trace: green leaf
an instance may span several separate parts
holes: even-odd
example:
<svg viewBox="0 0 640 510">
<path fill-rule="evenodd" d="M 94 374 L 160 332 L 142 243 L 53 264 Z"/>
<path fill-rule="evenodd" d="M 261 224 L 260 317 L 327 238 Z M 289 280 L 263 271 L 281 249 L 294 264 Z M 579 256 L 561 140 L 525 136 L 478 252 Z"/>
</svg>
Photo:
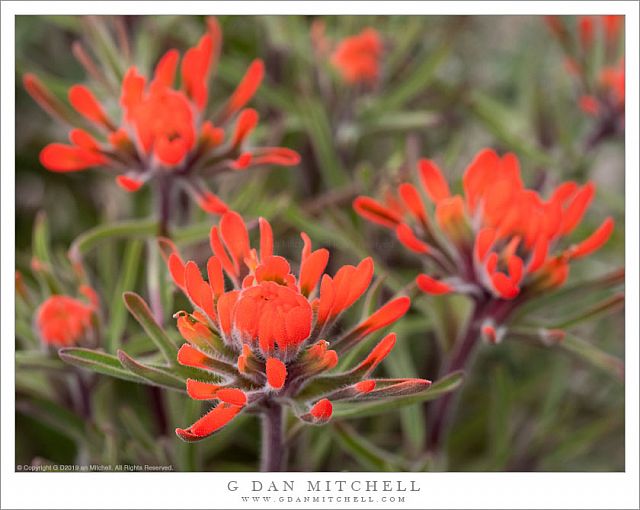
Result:
<svg viewBox="0 0 640 510">
<path fill-rule="evenodd" d="M 412 100 L 426 89 L 432 82 L 439 67 L 448 55 L 453 47 L 451 40 L 447 40 L 423 59 L 419 65 L 412 69 L 399 83 L 395 83 L 393 87 L 390 87 L 389 92 L 378 101 L 368 114 L 374 117 L 379 114 L 386 112 L 402 110 Z"/>
<path fill-rule="evenodd" d="M 510 430 L 511 416 L 511 390 L 512 384 L 508 381 L 508 377 L 504 367 L 498 366 L 495 371 L 491 386 L 489 422 L 490 424 L 490 435 L 489 442 L 491 453 L 492 468 L 498 470 L 503 470 L 506 464 L 510 454 L 510 446 L 511 434 Z"/>
<path fill-rule="evenodd" d="M 136 413 L 129 407 L 126 407 L 121 409 L 119 414 L 121 422 L 135 441 L 142 446 L 144 450 L 155 453 L 160 458 L 164 453 L 160 444 L 155 436 L 151 434 L 149 427 L 144 424 Z"/>
<path fill-rule="evenodd" d="M 366 417 L 388 412 L 392 411 L 405 406 L 433 400 L 442 396 L 458 388 L 463 383 L 463 372 L 457 371 L 448 375 L 431 385 L 428 389 L 416 394 L 404 397 L 394 399 L 390 398 L 361 404 L 336 402 L 333 407 L 333 416 L 337 418 L 345 418 Z"/>
<path fill-rule="evenodd" d="M 338 188 L 346 184 L 349 180 L 348 174 L 344 168 L 334 145 L 334 140 L 333 131 L 327 113 L 322 104 L 318 100 L 307 97 L 303 97 L 299 102 L 299 115 L 303 122 L 308 135 L 319 163 L 320 170 L 323 176 L 324 185 L 328 188 Z"/>
<path fill-rule="evenodd" d="M 39 261 L 49 266 L 51 265 L 50 243 L 50 239 L 48 221 L 44 211 L 40 211 L 37 215 L 34 223 L 33 232 L 33 254 Z"/>
<path fill-rule="evenodd" d="M 145 237 L 152 236 L 158 231 L 158 224 L 156 220 L 145 219 L 141 220 L 130 220 L 99 225 L 85 232 L 75 239 L 70 248 L 69 254 L 72 259 L 77 260 L 104 241 L 111 240 L 115 238 L 122 238 Z"/>
<path fill-rule="evenodd" d="M 341 388 L 358 382 L 361 378 L 363 374 L 346 372 L 329 375 L 322 375 L 315 378 L 296 396 L 296 401 L 302 402 L 314 399 L 332 392 Z"/>
<path fill-rule="evenodd" d="M 617 357 L 604 352 L 598 348 L 579 338 L 571 334 L 567 334 L 563 341 L 558 344 L 559 348 L 576 355 L 593 366 L 603 370 L 621 381 L 624 381 L 624 361 Z"/>
<path fill-rule="evenodd" d="M 116 46 L 107 28 L 104 23 L 107 18 L 102 16 L 95 16 L 84 16 L 80 19 L 84 25 L 84 32 L 88 37 L 91 42 L 92 48 L 99 57 L 100 61 L 105 63 L 108 70 L 110 70 L 116 82 L 120 83 L 124 75 L 125 67 L 125 63 L 120 51 Z"/>
<path fill-rule="evenodd" d="M 175 230 L 172 239 L 178 245 L 187 245 L 202 241 L 202 240 L 207 238 L 213 224 L 211 220 L 207 219 L 206 221 L 192 224 L 188 226 Z"/>
<path fill-rule="evenodd" d="M 16 351 L 15 358 L 16 369 L 26 370 L 30 369 L 43 370 L 65 370 L 69 368 L 59 359 L 53 358 L 47 354 L 37 351 Z"/>
<path fill-rule="evenodd" d="M 382 293 L 383 286 L 386 276 L 377 277 L 366 293 L 360 316 L 360 322 L 365 320 L 379 308 L 378 302 Z"/>
<path fill-rule="evenodd" d="M 53 267 L 50 246 L 50 239 L 48 221 L 45 213 L 41 210 L 37 215 L 34 224 L 32 241 L 34 258 L 41 264 L 41 269 L 34 272 L 43 290 L 56 294 L 62 292 L 62 286 L 53 273 L 52 269 Z"/>
<path fill-rule="evenodd" d="M 416 453 L 423 451 L 424 447 L 425 436 L 424 431 L 426 426 L 425 421 L 425 417 L 421 406 L 417 405 L 403 407 L 400 411 L 400 417 L 408 454 L 412 456 Z M 401 341 L 396 343 L 392 352 L 385 360 L 385 367 L 389 372 L 392 377 L 400 378 L 403 377 L 415 377 L 417 374 L 408 341 Z M 402 326 L 405 326 L 404 321 Z"/>
<path fill-rule="evenodd" d="M 361 435 L 356 432 L 352 427 L 342 423 L 333 423 L 333 431 L 339 445 L 356 459 L 360 465 L 372 471 L 396 471 L 401 470 L 400 466 L 403 462 L 391 454 L 381 449 Z"/>
<path fill-rule="evenodd" d="M 117 355 L 123 367 L 127 369 L 134 374 L 140 377 L 150 384 L 180 391 L 185 391 L 185 381 L 180 377 L 165 368 L 145 364 L 132 358 L 123 351 L 118 349 Z"/>
<path fill-rule="evenodd" d="M 391 75 L 395 74 L 396 70 L 403 67 L 411 57 L 411 51 L 415 45 L 424 39 L 425 26 L 422 17 L 400 17 L 390 19 L 390 26 L 393 31 L 393 46 L 387 55 L 385 55 L 385 65 Z M 395 22 L 397 26 L 392 25 Z"/>
<path fill-rule="evenodd" d="M 78 443 L 82 443 L 90 440 L 88 426 L 83 418 L 59 405 L 51 400 L 30 396 L 28 400 L 18 400 L 16 403 L 16 409 L 29 415 L 37 418 Z"/>
<path fill-rule="evenodd" d="M 154 319 L 151 311 L 145 301 L 137 294 L 133 292 L 125 292 L 123 296 L 126 306 L 145 331 L 153 341 L 167 362 L 171 365 L 177 365 L 177 347 Z"/>
<path fill-rule="evenodd" d="M 536 138 L 517 125 L 517 121 L 522 118 L 522 115 L 490 97 L 479 91 L 474 91 L 470 101 L 470 110 L 484 125 L 490 132 L 511 150 L 530 159 L 538 164 L 548 166 L 553 163 L 550 157 L 538 147 L 529 142 Z"/>
<path fill-rule="evenodd" d="M 580 282 L 564 287 L 553 293 L 546 293 L 538 298 L 533 299 L 520 307 L 512 319 L 513 322 L 517 322 L 519 318 L 526 317 L 535 311 L 542 310 L 552 310 L 557 307 L 559 303 L 573 302 L 583 296 L 589 295 L 597 291 L 602 291 L 616 287 L 623 284 L 625 279 L 625 272 L 624 267 L 593 279 Z"/>
<path fill-rule="evenodd" d="M 123 368 L 117 357 L 103 352 L 82 348 L 65 348 L 58 351 L 60 359 L 72 365 L 91 370 L 95 372 L 132 382 L 140 383 L 145 381 Z"/>
<path fill-rule="evenodd" d="M 440 120 L 440 115 L 434 112 L 426 111 L 407 111 L 403 112 L 393 112 L 385 113 L 361 126 L 362 135 L 369 135 L 399 131 L 424 130 L 436 124 Z"/>
<path fill-rule="evenodd" d="M 123 293 L 128 289 L 134 288 L 137 276 L 139 272 L 143 243 L 139 240 L 134 240 L 127 243 L 123 259 L 121 272 L 111 300 L 111 304 L 109 308 L 109 322 L 105 347 L 108 352 L 114 352 L 120 347 L 121 337 L 125 329 L 127 317 L 127 313 L 126 309 L 123 305 L 122 298 Z"/>
<path fill-rule="evenodd" d="M 543 459 L 544 464 L 551 466 L 564 466 L 573 459 L 590 451 L 596 445 L 600 444 L 602 439 L 609 433 L 618 427 L 616 416 L 606 415 L 599 419 L 585 424 L 576 430 L 572 430 L 564 439 L 556 444 L 554 449 L 547 454 Z"/>
<path fill-rule="evenodd" d="M 599 318 L 620 309 L 624 307 L 625 298 L 624 294 L 616 294 L 575 315 L 572 317 L 554 325 L 553 328 L 563 329 L 563 330 L 581 323 Z"/>
</svg>

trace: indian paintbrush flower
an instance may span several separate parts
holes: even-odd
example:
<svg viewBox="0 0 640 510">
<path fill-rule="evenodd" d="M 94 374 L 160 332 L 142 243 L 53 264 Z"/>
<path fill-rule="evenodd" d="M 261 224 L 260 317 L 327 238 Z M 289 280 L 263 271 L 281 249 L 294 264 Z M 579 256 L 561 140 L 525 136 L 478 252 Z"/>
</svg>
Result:
<svg viewBox="0 0 640 510">
<path fill-rule="evenodd" d="M 351 84 L 370 84 L 374 83 L 378 80 L 380 72 L 380 60 L 382 55 L 383 47 L 380 36 L 376 30 L 372 28 L 367 28 L 358 34 L 345 38 L 340 42 L 331 56 L 331 62 L 338 71 L 345 82 Z"/>
<path fill-rule="evenodd" d="M 210 213 L 221 214 L 227 210 L 225 203 L 208 189 L 202 178 L 228 170 L 239 171 L 262 165 L 296 165 L 300 158 L 295 151 L 280 147 L 247 147 L 247 139 L 258 123 L 258 112 L 246 106 L 258 89 L 264 76 L 264 64 L 259 58 L 253 61 L 235 90 L 210 119 L 207 113 L 209 98 L 209 77 L 216 65 L 222 42 L 220 27 L 214 18 L 208 18 L 208 32 L 201 37 L 197 45 L 186 51 L 180 64 L 180 53 L 175 49 L 168 50 L 157 63 L 153 77 L 149 80 L 133 65 L 127 70 L 122 81 L 119 99 L 120 121 L 116 121 L 88 87 L 79 83 L 68 90 L 68 98 L 73 109 L 82 117 L 89 129 L 74 127 L 69 133 L 71 144 L 51 143 L 41 151 L 40 160 L 44 167 L 53 172 L 74 172 L 93 167 L 103 167 L 113 173 L 117 182 L 123 189 L 134 192 L 153 178 L 174 179 L 194 198 L 201 208 Z M 69 121 L 65 108 L 34 74 L 25 74 L 24 79 L 25 88 L 40 106 L 55 117 Z M 180 87 L 175 86 L 179 69 Z"/>
<path fill-rule="evenodd" d="M 377 331 L 395 322 L 406 313 L 410 305 L 409 297 L 396 297 L 346 332 L 336 332 L 333 327 L 344 312 L 365 293 L 374 275 L 372 258 L 363 259 L 357 266 L 342 266 L 333 277 L 324 273 L 330 254 L 324 247 L 313 251 L 309 237 L 302 232 L 303 245 L 299 271 L 293 272 L 288 260 L 273 253 L 273 239 L 271 225 L 265 219 L 259 218 L 259 250 L 251 248 L 247 226 L 236 212 L 226 212 L 218 225 L 211 228 L 210 241 L 213 254 L 206 263 L 207 282 L 194 261 L 184 262 L 168 239 L 162 242 L 170 272 L 177 286 L 183 290 L 195 308 L 194 313 L 180 312 L 176 314 L 178 328 L 186 342 L 178 351 L 178 362 L 183 365 L 219 375 L 221 381 L 215 384 L 195 379 L 187 379 L 186 389 L 191 399 L 213 401 L 214 407 L 187 429 L 179 428 L 175 432 L 184 440 L 197 442 L 223 427 L 242 411 L 266 412 L 275 405 L 292 407 L 299 419 L 312 424 L 324 424 L 331 418 L 333 403 L 338 401 L 355 403 L 412 394 L 428 388 L 431 382 L 421 379 L 383 379 L 371 377 L 372 372 L 389 353 L 396 342 L 396 335 L 391 333 L 384 337 L 364 360 L 351 369 L 335 371 L 339 358 Z M 225 285 L 225 274 L 232 287 Z"/>
<path fill-rule="evenodd" d="M 82 285 L 78 292 L 84 296 L 83 300 L 66 295 L 55 294 L 49 297 L 40 305 L 36 312 L 35 321 L 36 329 L 43 343 L 57 348 L 74 346 L 79 345 L 93 335 L 97 310 L 99 305 L 97 295 L 93 289 L 86 285 Z"/>
<path fill-rule="evenodd" d="M 535 190 L 526 188 L 521 178 L 518 159 L 510 153 L 501 157 L 491 149 L 483 149 L 465 171 L 463 179 L 463 194 L 453 194 L 444 176 L 434 161 L 424 159 L 419 162 L 420 187 L 434 208 L 430 214 L 419 189 L 411 183 L 403 183 L 398 188 L 398 196 L 389 207 L 369 197 L 360 196 L 354 202 L 354 208 L 363 218 L 394 230 L 397 238 L 404 246 L 430 264 L 430 271 L 416 276 L 417 286 L 426 294 L 439 295 L 455 292 L 467 295 L 485 306 L 485 320 L 493 322 L 496 329 L 521 302 L 564 284 L 569 274 L 571 263 L 591 254 L 605 244 L 613 230 L 613 219 L 607 218 L 588 238 L 576 243 L 568 243 L 564 240 L 577 228 L 595 195 L 595 185 L 590 182 L 581 186 L 574 182 L 563 182 L 545 199 Z"/>
<path fill-rule="evenodd" d="M 416 284 L 420 290 L 434 296 L 456 293 L 468 296 L 472 303 L 469 319 L 441 370 L 442 375 L 466 368 L 475 346 L 482 340 L 490 344 L 498 344 L 510 331 L 510 320 L 516 310 L 526 301 L 562 286 L 568 278 L 571 263 L 593 253 L 606 243 L 613 230 L 613 220 L 609 217 L 587 238 L 577 243 L 568 243 L 564 240 L 580 223 L 595 194 L 595 187 L 591 182 L 581 186 L 574 182 L 565 182 L 557 186 L 548 198 L 543 198 L 538 191 L 525 187 L 520 174 L 518 158 L 512 154 L 499 155 L 491 149 L 481 150 L 463 174 L 463 194 L 453 194 L 445 177 L 433 160 L 419 160 L 419 184 L 429 201 L 423 200 L 421 191 L 411 183 L 403 183 L 398 188 L 398 197 L 388 196 L 386 205 L 364 195 L 355 199 L 354 208 L 364 218 L 393 230 L 400 243 L 423 260 L 429 272 L 417 275 Z M 446 395 L 431 407 L 429 413 L 428 448 L 435 452 L 440 447 L 451 407 L 452 395 Z M 561 341 L 565 333 L 559 330 L 542 330 L 538 333 L 544 344 Z"/>
</svg>

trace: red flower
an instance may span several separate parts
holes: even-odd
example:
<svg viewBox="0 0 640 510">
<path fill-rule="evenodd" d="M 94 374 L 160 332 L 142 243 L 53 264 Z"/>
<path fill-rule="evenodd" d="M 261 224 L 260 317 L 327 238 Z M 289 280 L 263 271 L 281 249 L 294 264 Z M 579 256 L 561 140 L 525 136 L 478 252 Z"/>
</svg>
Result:
<svg viewBox="0 0 640 510">
<path fill-rule="evenodd" d="M 404 215 L 368 197 L 358 197 L 354 202 L 354 208 L 364 218 L 394 230 L 401 243 L 433 264 L 435 276 L 422 274 L 417 277 L 417 285 L 424 292 L 435 295 L 456 292 L 468 294 L 473 297 L 509 301 L 521 296 L 529 297 L 544 290 L 561 286 L 566 281 L 571 261 L 591 254 L 605 244 L 613 230 L 613 220 L 609 218 L 590 236 L 581 242 L 562 246 L 563 240 L 577 227 L 595 194 L 595 186 L 591 183 L 581 186 L 573 182 L 566 182 L 558 186 L 546 200 L 537 192 L 525 187 L 521 179 L 518 160 L 512 153 L 499 157 L 493 150 L 485 149 L 479 153 L 466 170 L 463 179 L 464 195 L 452 195 L 441 171 L 433 161 L 420 160 L 419 172 L 422 189 L 433 205 L 433 216 L 427 214 L 427 206 L 414 186 L 407 183 L 400 186 L 398 191 L 404 207 Z"/>
<path fill-rule="evenodd" d="M 36 313 L 36 327 L 44 344 L 58 347 L 68 347 L 77 345 L 93 332 L 93 323 L 97 308 L 97 296 L 91 287 L 83 286 L 80 290 L 90 301 L 89 303 L 64 295 L 54 295 L 50 297 L 41 304 Z"/>
<path fill-rule="evenodd" d="M 625 98 L 625 64 L 623 59 L 618 65 L 604 68 L 600 74 L 600 84 L 606 91 L 608 96 L 615 107 L 624 112 Z"/>
<path fill-rule="evenodd" d="M 366 28 L 360 34 L 343 39 L 337 47 L 332 56 L 331 61 L 338 70 L 345 82 L 352 84 L 364 83 L 369 84 L 376 82 L 380 73 L 380 61 L 383 49 L 381 40 L 377 31 L 372 28 Z"/>
<path fill-rule="evenodd" d="M 195 46 L 186 52 L 180 65 L 180 55 L 176 49 L 169 50 L 159 61 L 150 81 L 134 66 L 128 69 L 123 79 L 119 101 L 123 112 L 120 124 L 113 120 L 91 91 L 83 85 L 75 85 L 69 89 L 69 101 L 74 109 L 89 122 L 93 131 L 102 133 L 100 139 L 81 129 L 74 129 L 69 133 L 71 144 L 51 143 L 42 150 L 40 159 L 44 167 L 55 172 L 81 171 L 91 167 L 107 167 L 116 173 L 116 182 L 126 191 L 137 191 L 144 183 L 158 174 L 170 172 L 207 212 L 222 214 L 228 209 L 224 203 L 204 187 L 197 174 L 206 168 L 219 170 L 230 169 L 240 170 L 259 165 L 296 165 L 299 161 L 298 153 L 279 147 L 260 147 L 248 151 L 244 148 L 246 140 L 259 121 L 257 111 L 245 107 L 257 90 L 264 76 L 264 63 L 258 59 L 252 62 L 236 90 L 221 107 L 213 120 L 208 120 L 205 112 L 209 98 L 208 80 L 217 60 L 222 41 L 220 29 L 215 19 L 209 18 L 208 31 Z M 34 75 L 28 74 L 24 76 L 24 87 L 44 109 L 55 116 L 60 116 L 61 105 Z M 174 88 L 179 65 L 181 88 Z"/>
<path fill-rule="evenodd" d="M 187 382 L 187 392 L 194 399 L 218 401 L 213 409 L 189 428 L 175 431 L 181 438 L 190 441 L 202 439 L 225 425 L 240 412 L 250 408 L 260 409 L 264 402 L 274 398 L 293 406 L 300 420 L 318 424 L 328 421 L 332 412 L 332 401 L 356 401 L 410 394 L 426 388 L 430 383 L 425 380 L 407 379 L 369 379 L 370 374 L 389 352 L 395 342 L 395 334 L 388 334 L 365 360 L 350 370 L 335 374 L 327 373 L 337 365 L 339 356 L 362 342 L 365 338 L 399 319 L 407 312 L 411 301 L 406 297 L 396 298 L 356 326 L 339 334 L 332 329 L 342 314 L 364 294 L 372 279 L 373 263 L 369 257 L 356 266 L 342 266 L 333 277 L 324 273 L 330 255 L 326 249 L 312 250 L 311 242 L 304 232 L 300 268 L 296 275 L 285 258 L 273 254 L 273 238 L 270 224 L 261 217 L 259 251 L 250 246 L 248 228 L 236 212 L 227 212 L 222 216 L 219 226 L 212 227 L 210 239 L 213 256 L 208 259 L 205 280 L 195 262 L 184 263 L 172 244 L 165 239 L 163 246 L 169 269 L 175 282 L 186 294 L 196 310 L 191 314 L 180 312 L 176 314 L 178 328 L 186 342 L 178 352 L 179 364 L 220 375 L 220 383 L 213 384 L 192 379 Z M 225 289 L 225 272 L 233 288 Z"/>
</svg>

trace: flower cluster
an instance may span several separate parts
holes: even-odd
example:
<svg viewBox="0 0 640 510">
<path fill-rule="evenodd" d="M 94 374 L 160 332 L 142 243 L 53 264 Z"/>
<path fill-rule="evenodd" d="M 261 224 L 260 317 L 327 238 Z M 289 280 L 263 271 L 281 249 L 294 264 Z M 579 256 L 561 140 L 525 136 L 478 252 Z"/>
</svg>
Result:
<svg viewBox="0 0 640 510">
<path fill-rule="evenodd" d="M 383 48 L 379 34 L 374 28 L 366 28 L 359 34 L 343 39 L 336 48 L 331 57 L 331 62 L 340 73 L 345 82 L 351 84 L 360 84 L 358 83 L 370 84 L 374 83 L 378 80 L 380 72 L 380 60 Z"/>
<path fill-rule="evenodd" d="M 49 297 L 38 308 L 35 315 L 35 325 L 43 344 L 58 348 L 74 346 L 83 343 L 94 335 L 95 323 L 99 302 L 96 292 L 90 286 L 82 285 L 79 289 L 79 293 L 85 298 L 81 300 L 67 295 L 56 294 Z"/>
<path fill-rule="evenodd" d="M 617 118 L 623 119 L 625 100 L 625 68 L 621 37 L 624 26 L 624 17 L 617 15 L 605 16 L 578 16 L 576 27 L 568 28 L 558 16 L 549 16 L 545 18 L 552 33 L 562 46 L 566 55 L 566 67 L 570 74 L 575 77 L 579 90 L 579 106 L 586 114 L 612 122 Z M 604 65 L 595 65 L 595 58 L 598 51 L 595 46 L 602 47 Z"/>
<path fill-rule="evenodd" d="M 312 23 L 310 36 L 312 45 L 317 58 L 322 62 L 329 62 L 338 73 L 341 80 L 345 83 L 352 86 L 361 85 L 371 86 L 377 83 L 380 76 L 381 60 L 383 52 L 383 44 L 380 34 L 373 28 L 369 27 L 364 29 L 358 34 L 343 39 L 335 43 L 327 37 L 325 24 L 322 19 L 317 19 Z"/>
<path fill-rule="evenodd" d="M 355 266 L 342 266 L 333 277 L 324 273 L 329 257 L 327 249 L 313 250 L 310 239 L 304 232 L 300 267 L 296 276 L 285 258 L 273 254 L 273 239 L 271 225 L 265 219 L 259 218 L 259 251 L 251 248 L 248 230 L 239 214 L 227 211 L 222 217 L 219 225 L 211 228 L 210 241 L 213 254 L 206 263 L 207 281 L 194 261 L 184 262 L 170 241 L 164 240 L 162 244 L 169 270 L 176 284 L 189 298 L 195 309 L 194 313 L 180 312 L 176 314 L 178 328 L 186 343 L 178 351 L 178 361 L 181 365 L 208 372 L 207 377 L 187 379 L 186 388 L 190 398 L 217 402 L 214 408 L 188 428 L 175 430 L 187 442 L 203 439 L 225 425 L 239 413 L 251 409 L 259 412 L 272 401 L 292 407 L 302 421 L 320 425 L 330 419 L 335 401 L 356 402 L 414 394 L 428 387 L 431 382 L 421 379 L 372 379 L 371 373 L 393 348 L 397 337 L 392 333 L 384 337 L 364 360 L 349 370 L 330 373 L 338 364 L 340 356 L 358 345 L 370 335 L 396 321 L 406 313 L 410 305 L 409 297 L 396 297 L 351 329 L 338 333 L 333 328 L 340 316 L 364 294 L 373 277 L 373 261 L 368 257 Z M 220 377 L 219 383 L 209 383 L 212 373 Z M 225 273 L 232 286 L 231 291 L 225 288 Z"/>
<path fill-rule="evenodd" d="M 364 218 L 394 230 L 398 239 L 405 247 L 421 256 L 433 268 L 431 274 L 420 274 L 415 282 L 422 291 L 435 295 L 456 292 L 466 294 L 483 303 L 493 303 L 491 320 L 500 325 L 518 303 L 542 292 L 563 285 L 568 276 L 571 262 L 591 254 L 602 246 L 612 233 L 614 224 L 611 218 L 606 219 L 596 231 L 579 243 L 562 246 L 563 239 L 577 227 L 595 194 L 595 186 L 591 183 L 580 186 L 574 182 L 565 182 L 559 185 L 546 200 L 536 191 L 525 187 L 521 178 L 518 159 L 512 153 L 500 156 L 490 149 L 483 149 L 465 171 L 463 179 L 463 194 L 452 194 L 445 178 L 434 161 L 424 159 L 419 162 L 419 176 L 422 190 L 433 205 L 433 214 L 429 213 L 419 190 L 412 183 L 402 183 L 398 189 L 399 199 L 391 196 L 385 205 L 364 195 L 354 200 L 354 208 Z"/>
<path fill-rule="evenodd" d="M 228 206 L 206 187 L 201 178 L 228 169 L 241 170 L 260 165 L 295 165 L 300 161 L 296 151 L 280 147 L 246 148 L 246 140 L 258 123 L 258 112 L 245 107 L 255 94 L 264 76 L 264 65 L 260 59 L 254 60 L 234 92 L 210 120 L 206 114 L 209 97 L 208 81 L 220 51 L 222 36 L 216 20 L 212 17 L 208 22 L 208 32 L 184 54 L 180 67 L 180 88 L 174 88 L 180 57 L 178 50 L 171 49 L 158 61 L 152 80 L 147 80 L 134 65 L 127 70 L 122 81 L 119 102 L 121 117 L 119 125 L 88 87 L 79 84 L 71 87 L 68 94 L 70 104 L 89 126 L 89 130 L 74 127 L 69 134 L 71 144 L 51 143 L 41 151 L 40 160 L 44 167 L 55 172 L 76 172 L 92 167 L 105 167 L 116 173 L 116 182 L 126 191 L 137 191 L 146 181 L 159 176 L 176 179 L 206 212 L 223 214 Z M 28 92 L 44 109 L 55 117 L 72 122 L 67 114 L 65 105 L 59 102 L 37 77 L 28 73 L 23 80 Z"/>
</svg>

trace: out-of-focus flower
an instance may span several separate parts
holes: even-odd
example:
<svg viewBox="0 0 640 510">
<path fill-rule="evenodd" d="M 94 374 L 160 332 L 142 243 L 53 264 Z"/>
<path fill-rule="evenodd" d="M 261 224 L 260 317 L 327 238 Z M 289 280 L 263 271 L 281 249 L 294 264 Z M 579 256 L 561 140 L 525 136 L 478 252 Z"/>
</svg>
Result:
<svg viewBox="0 0 640 510">
<path fill-rule="evenodd" d="M 98 297 L 94 290 L 84 284 L 78 291 L 86 298 L 82 300 L 66 295 L 52 295 L 43 302 L 36 311 L 35 322 L 37 330 L 43 343 L 57 348 L 75 346 L 81 343 L 93 334 L 95 316 L 98 306 Z"/>
<path fill-rule="evenodd" d="M 577 243 L 567 243 L 563 240 L 572 233 L 581 221 L 595 194 L 595 187 L 591 182 L 581 186 L 574 182 L 563 182 L 545 199 L 536 191 L 525 187 L 521 178 L 518 159 L 512 153 L 500 156 L 490 149 L 483 149 L 466 169 L 463 179 L 463 195 L 452 194 L 447 181 L 436 164 L 427 159 L 419 161 L 419 176 L 422 189 L 434 207 L 430 214 L 419 190 L 411 183 L 401 184 L 398 188 L 400 211 L 368 197 L 358 197 L 354 202 L 354 209 L 364 218 L 394 230 L 399 241 L 408 249 L 421 256 L 431 269 L 428 274 L 420 274 L 415 282 L 423 292 L 434 295 L 456 292 L 468 295 L 482 305 L 494 331 L 522 301 L 564 284 L 568 277 L 571 262 L 593 253 L 606 243 L 613 230 L 614 222 L 609 217 L 587 238 Z M 487 336 L 497 337 L 487 329 Z"/>
<path fill-rule="evenodd" d="M 376 30 L 372 28 L 367 28 L 358 34 L 344 39 L 340 42 L 331 57 L 331 62 L 339 72 L 345 82 L 352 84 L 371 84 L 377 82 L 380 72 L 380 64 L 383 48 L 382 42 L 380 36 Z"/>
<path fill-rule="evenodd" d="M 356 403 L 373 399 L 390 398 L 416 393 L 428 387 L 431 382 L 421 379 L 371 379 L 371 373 L 393 348 L 397 337 L 392 333 L 384 337 L 365 359 L 350 370 L 332 373 L 341 355 L 358 345 L 370 335 L 396 321 L 406 313 L 410 305 L 408 296 L 393 299 L 355 326 L 343 332 L 334 332 L 333 327 L 344 312 L 364 294 L 372 279 L 374 262 L 368 257 L 355 266 L 342 266 L 333 277 L 324 273 L 330 255 L 326 249 L 313 250 L 310 239 L 302 233 L 303 245 L 299 271 L 294 275 L 288 260 L 274 254 L 271 225 L 261 217 L 259 250 L 251 248 L 248 231 L 242 218 L 236 212 L 226 212 L 218 225 L 212 228 L 210 238 L 213 255 L 206 263 L 207 282 L 194 261 L 184 262 L 169 240 L 161 241 L 172 278 L 189 298 L 195 309 L 194 313 L 180 312 L 176 314 L 178 328 L 186 342 L 179 350 L 178 361 L 182 365 L 220 375 L 220 383 L 214 384 L 195 378 L 187 380 L 186 389 L 192 399 L 214 401 L 216 406 L 187 429 L 176 429 L 177 435 L 188 442 L 203 439 L 228 423 L 239 413 L 249 409 L 260 411 L 273 402 L 292 407 L 301 420 L 314 424 L 326 423 L 332 415 L 332 402 L 343 401 Z M 224 273 L 233 288 L 226 289 Z"/>
<path fill-rule="evenodd" d="M 71 144 L 53 143 L 46 146 L 39 155 L 43 166 L 54 172 L 76 172 L 92 167 L 104 167 L 113 172 L 119 185 L 127 191 L 136 191 L 146 182 L 155 177 L 176 179 L 207 213 L 223 214 L 227 209 L 226 205 L 204 185 L 202 178 L 226 170 L 241 170 L 260 165 L 295 165 L 300 161 L 296 151 L 280 147 L 247 148 L 247 139 L 258 123 L 258 113 L 246 106 L 258 89 L 264 75 L 264 64 L 259 58 L 252 62 L 233 94 L 220 106 L 212 119 L 207 118 L 206 110 L 209 102 L 209 78 L 219 55 L 222 38 L 217 20 L 209 18 L 207 32 L 196 45 L 185 53 L 180 64 L 180 54 L 172 48 L 157 63 L 153 77 L 149 80 L 133 66 L 127 70 L 122 81 L 120 98 L 121 118 L 117 123 L 88 87 L 74 84 L 69 90 L 68 96 L 73 109 L 83 117 L 90 129 L 73 128 L 69 134 Z M 39 105 L 56 118 L 64 107 L 34 74 L 25 74 L 24 86 Z M 180 87 L 175 86 L 179 67 Z"/>
<path fill-rule="evenodd" d="M 624 55 L 621 35 L 624 28 L 624 17 L 616 15 L 604 16 L 579 16 L 573 26 L 557 16 L 546 16 L 545 20 L 552 33 L 562 46 L 566 56 L 565 65 L 570 74 L 575 78 L 578 86 L 578 105 L 588 116 L 601 120 L 606 131 L 612 133 L 622 129 L 624 124 L 625 85 Z M 602 48 L 603 63 L 596 67 L 598 48 Z"/>
<path fill-rule="evenodd" d="M 625 97 L 625 65 L 623 60 L 618 65 L 604 68 L 601 72 L 599 77 L 601 85 L 606 88 L 610 97 L 611 101 L 619 110 L 624 111 Z"/>
</svg>

